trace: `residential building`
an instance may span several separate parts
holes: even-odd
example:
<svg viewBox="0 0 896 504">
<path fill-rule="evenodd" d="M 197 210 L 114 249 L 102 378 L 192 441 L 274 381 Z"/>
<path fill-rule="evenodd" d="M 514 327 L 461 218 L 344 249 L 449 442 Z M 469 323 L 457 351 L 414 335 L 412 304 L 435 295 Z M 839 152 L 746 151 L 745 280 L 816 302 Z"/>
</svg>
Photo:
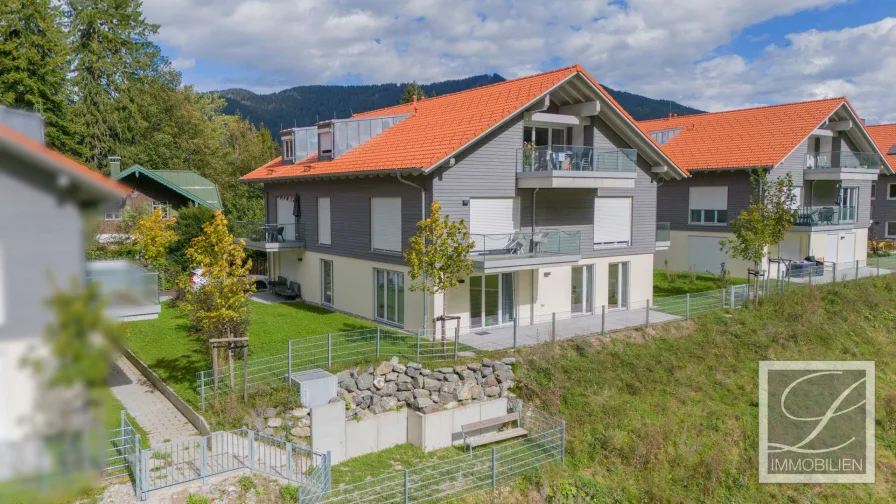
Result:
<svg viewBox="0 0 896 504">
<path fill-rule="evenodd" d="M 644 131 L 581 67 L 576 66 L 451 94 L 282 131 L 282 156 L 243 177 L 242 181 L 265 184 L 267 223 L 243 223 L 249 247 L 269 252 L 270 274 L 300 283 L 305 300 L 410 330 L 431 326 L 434 318 L 444 314 L 459 317 L 461 330 L 549 321 L 553 312 L 559 317 L 644 306 L 652 294 L 653 255 L 656 249 L 656 192 L 659 181 L 686 176 Z M 472 254 L 475 274 L 436 300 L 407 289 L 412 281 L 402 254 L 419 221 L 427 216 L 432 201 L 439 201 L 444 214 L 467 223 L 476 246 Z"/>
<path fill-rule="evenodd" d="M 872 221 L 871 228 L 871 235 L 878 240 L 891 240 L 896 239 L 896 176 L 890 175 L 882 175 L 872 187 L 871 200 L 872 209 L 871 216 Z M 896 167 L 896 124 L 886 124 L 865 127 L 880 151 L 884 154 L 890 166 Z"/>
<path fill-rule="evenodd" d="M 128 211 L 132 212 L 162 210 L 166 217 L 176 216 L 181 208 L 189 206 L 204 206 L 214 211 L 222 209 L 220 193 L 215 183 L 189 170 L 151 170 L 136 164 L 124 171 L 120 171 L 120 158 L 112 156 L 109 160 L 111 178 L 131 188 L 131 193 L 121 200 L 107 205 L 103 214 L 103 219 L 98 232 L 100 240 L 113 239 L 120 231 L 120 224 Z"/>
<path fill-rule="evenodd" d="M 640 122 L 641 126 L 657 140 L 671 159 L 692 175 L 688 179 L 665 182 L 658 190 L 658 221 L 670 223 L 671 246 L 655 255 L 656 267 L 680 271 L 719 273 L 723 267 L 736 276 L 745 276 L 752 264 L 732 258 L 719 244 L 733 237 L 731 223 L 749 204 L 753 189 L 751 180 L 758 169 L 768 170 L 771 179 L 791 174 L 795 188 L 797 222 L 782 243 L 770 247 L 767 257 L 800 260 L 810 256 L 829 262 L 840 263 L 865 262 L 873 185 L 880 174 L 893 174 L 892 169 L 873 142 L 858 116 L 845 98 L 830 99 L 679 117 Z M 778 261 L 769 266 L 767 260 L 761 267 L 773 276 L 779 273 Z"/>
<path fill-rule="evenodd" d="M 44 146 L 44 119 L 39 115 L 0 107 L 0 215 L 4 216 L 0 224 L 0 384 L 0 445 L 51 431 L 63 420 L 73 429 L 72 411 L 65 410 L 58 394 L 50 393 L 38 379 L 33 369 L 23 366 L 22 357 L 45 355 L 47 349 L 44 338 L 45 328 L 55 317 L 46 303 L 56 288 L 68 288 L 72 277 L 84 282 L 86 273 L 84 240 L 86 215 L 98 211 L 108 202 L 118 200 L 127 194 L 128 189 Z M 0 479 L 7 474 L 9 467 L 0 467 Z"/>
</svg>

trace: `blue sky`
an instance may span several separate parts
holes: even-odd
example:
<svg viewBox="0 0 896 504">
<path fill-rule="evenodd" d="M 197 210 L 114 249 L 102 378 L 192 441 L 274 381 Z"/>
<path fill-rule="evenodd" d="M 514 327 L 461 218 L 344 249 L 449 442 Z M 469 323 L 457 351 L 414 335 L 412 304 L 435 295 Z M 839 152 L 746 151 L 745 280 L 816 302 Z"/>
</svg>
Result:
<svg viewBox="0 0 896 504">
<path fill-rule="evenodd" d="M 146 17 L 162 26 L 157 41 L 183 74 L 184 81 L 204 90 L 240 87 L 266 93 L 301 84 L 358 84 L 416 80 L 424 82 L 495 72 L 511 78 L 579 62 L 600 81 L 613 87 L 711 110 L 846 95 L 871 122 L 896 121 L 896 96 L 890 96 L 896 77 L 896 1 L 866 0 L 591 0 L 576 2 L 556 0 L 451 0 L 343 0 L 337 3 L 315 0 L 143 0 Z"/>
</svg>

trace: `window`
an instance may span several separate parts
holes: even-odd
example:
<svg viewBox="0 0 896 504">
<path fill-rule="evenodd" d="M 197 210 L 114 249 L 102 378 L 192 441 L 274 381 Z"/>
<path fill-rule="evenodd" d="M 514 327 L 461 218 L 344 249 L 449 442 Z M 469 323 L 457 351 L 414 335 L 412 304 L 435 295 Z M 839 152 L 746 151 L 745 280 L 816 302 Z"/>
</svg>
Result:
<svg viewBox="0 0 896 504">
<path fill-rule="evenodd" d="M 293 160 L 294 156 L 294 144 L 292 138 L 283 138 L 283 160 Z"/>
<path fill-rule="evenodd" d="M 400 252 L 402 244 L 401 231 L 401 198 L 395 197 L 386 197 L 382 198 L 371 198 L 371 245 L 373 250 L 377 251 Z"/>
<path fill-rule="evenodd" d="M 374 269 L 375 285 L 375 318 L 384 321 L 399 325 L 403 325 L 404 321 L 404 278 L 403 273 L 393 271 L 378 269 Z"/>
<path fill-rule="evenodd" d="M 888 199 L 892 200 L 896 198 L 896 183 L 892 183 L 888 184 Z"/>
<path fill-rule="evenodd" d="M 162 210 L 163 218 L 168 219 L 170 218 L 170 208 L 168 202 L 164 201 L 152 201 L 152 210 L 153 214 L 158 209 Z"/>
<path fill-rule="evenodd" d="M 333 262 L 330 260 L 321 259 L 321 301 L 323 305 L 332 306 L 334 305 L 334 279 Z"/>
<path fill-rule="evenodd" d="M 104 220 L 107 221 L 118 221 L 122 219 L 121 213 L 119 212 L 106 212 L 104 215 Z"/>
<path fill-rule="evenodd" d="M 318 242 L 322 245 L 331 245 L 331 227 L 330 204 L 330 197 L 318 197 Z"/>
<path fill-rule="evenodd" d="M 886 224 L 885 233 L 887 238 L 896 238 L 896 221 L 887 221 Z"/>
<path fill-rule="evenodd" d="M 875 200 L 876 198 L 876 183 L 872 183 L 871 186 L 870 192 L 871 196 L 871 200 Z"/>
<path fill-rule="evenodd" d="M 470 231 L 472 235 L 506 234 L 512 233 L 519 229 L 519 200 L 515 198 L 472 198 L 470 202 Z"/>
<path fill-rule="evenodd" d="M 594 248 L 611 247 L 623 247 L 631 245 L 632 223 L 632 197 L 596 197 L 594 205 Z"/>
<path fill-rule="evenodd" d="M 727 208 L 727 194 L 728 190 L 727 186 L 718 186 L 714 187 L 691 187 L 689 193 L 689 222 L 692 224 L 698 224 L 719 225 L 728 223 Z"/>
<path fill-rule="evenodd" d="M 533 142 L 536 146 L 543 147 L 555 145 L 556 146 L 566 145 L 566 128 L 560 128 L 538 127 L 532 126 L 524 126 L 524 143 Z"/>
</svg>

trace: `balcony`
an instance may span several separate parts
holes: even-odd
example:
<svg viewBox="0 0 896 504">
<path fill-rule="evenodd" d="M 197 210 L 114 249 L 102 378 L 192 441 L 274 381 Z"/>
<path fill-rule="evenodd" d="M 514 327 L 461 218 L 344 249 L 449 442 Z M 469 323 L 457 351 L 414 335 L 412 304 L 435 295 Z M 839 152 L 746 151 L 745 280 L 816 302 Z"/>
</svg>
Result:
<svg viewBox="0 0 896 504">
<path fill-rule="evenodd" d="M 656 222 L 656 250 L 667 250 L 671 245 L 671 230 L 669 222 Z"/>
<path fill-rule="evenodd" d="M 637 151 L 633 149 L 602 149 L 585 146 L 555 145 L 551 146 L 525 146 L 517 152 L 517 187 L 522 188 L 590 188 L 633 187 L 637 171 Z"/>
<path fill-rule="evenodd" d="M 273 251 L 305 248 L 305 232 L 304 223 L 267 223 L 256 221 L 238 221 L 233 223 L 233 231 L 235 239 L 244 241 L 247 248 L 269 252 Z"/>
<path fill-rule="evenodd" d="M 161 310 L 159 291 L 159 277 L 157 273 L 125 260 L 106 260 L 88 262 L 86 270 L 86 278 L 88 282 L 97 282 L 100 292 L 106 301 L 105 312 L 107 316 L 125 321 L 156 319 Z"/>
<path fill-rule="evenodd" d="M 842 207 L 834 206 L 823 206 L 819 207 L 803 207 L 795 210 L 797 220 L 794 226 L 814 228 L 854 224 L 856 219 L 856 206 L 850 206 Z"/>
<path fill-rule="evenodd" d="M 807 180 L 861 180 L 865 179 L 875 180 L 882 167 L 881 158 L 876 153 L 844 151 L 827 151 L 807 154 L 806 169 L 803 176 Z"/>
<path fill-rule="evenodd" d="M 534 232 L 518 232 L 502 234 L 482 234 L 470 235 L 475 244 L 470 256 L 474 263 L 474 270 L 491 272 L 505 271 L 550 265 L 578 262 L 581 258 L 581 239 L 579 231 L 542 230 Z"/>
</svg>

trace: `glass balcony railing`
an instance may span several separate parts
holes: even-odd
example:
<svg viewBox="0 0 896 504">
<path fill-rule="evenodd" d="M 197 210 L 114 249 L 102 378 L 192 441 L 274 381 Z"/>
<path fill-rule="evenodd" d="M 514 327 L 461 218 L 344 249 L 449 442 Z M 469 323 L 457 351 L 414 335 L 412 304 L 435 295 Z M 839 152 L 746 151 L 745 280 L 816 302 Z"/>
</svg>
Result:
<svg viewBox="0 0 896 504">
<path fill-rule="evenodd" d="M 518 232 L 502 234 L 472 234 L 471 239 L 476 243 L 471 255 L 474 259 L 485 260 L 499 259 L 504 260 L 517 258 L 522 259 L 540 257 L 574 255 L 581 255 L 581 240 L 579 231 L 544 230 L 533 232 Z"/>
<path fill-rule="evenodd" d="M 844 151 L 830 151 L 826 152 L 809 153 L 807 156 L 807 169 L 840 169 L 844 168 L 851 169 L 867 169 L 876 171 L 880 170 L 882 165 L 880 157 L 876 153 Z"/>
<path fill-rule="evenodd" d="M 581 172 L 634 173 L 636 169 L 637 151 L 633 149 L 602 149 L 585 146 L 555 145 L 551 146 L 526 146 L 519 150 L 521 163 L 518 172 L 543 172 L 558 171 Z"/>
<path fill-rule="evenodd" d="M 233 223 L 233 231 L 235 238 L 244 240 L 248 242 L 275 243 L 293 243 L 305 241 L 305 234 L 304 223 L 288 222 L 290 223 L 266 223 L 258 221 L 237 221 Z"/>
<path fill-rule="evenodd" d="M 157 272 L 151 271 L 138 265 L 125 260 L 88 261 L 86 272 L 86 278 L 88 282 L 96 282 L 99 286 L 100 292 L 106 299 L 106 308 L 120 314 L 129 309 L 138 309 L 134 314 L 138 314 L 140 307 L 159 305 L 159 276 Z"/>
<path fill-rule="evenodd" d="M 669 222 L 656 222 L 656 242 L 659 244 L 669 244 L 671 241 L 671 230 Z"/>
<path fill-rule="evenodd" d="M 795 210 L 797 220 L 795 225 L 813 227 L 828 226 L 854 223 L 856 219 L 856 214 L 857 208 L 854 206 L 841 207 L 835 206 L 817 206 L 813 207 L 803 207 Z"/>
</svg>

